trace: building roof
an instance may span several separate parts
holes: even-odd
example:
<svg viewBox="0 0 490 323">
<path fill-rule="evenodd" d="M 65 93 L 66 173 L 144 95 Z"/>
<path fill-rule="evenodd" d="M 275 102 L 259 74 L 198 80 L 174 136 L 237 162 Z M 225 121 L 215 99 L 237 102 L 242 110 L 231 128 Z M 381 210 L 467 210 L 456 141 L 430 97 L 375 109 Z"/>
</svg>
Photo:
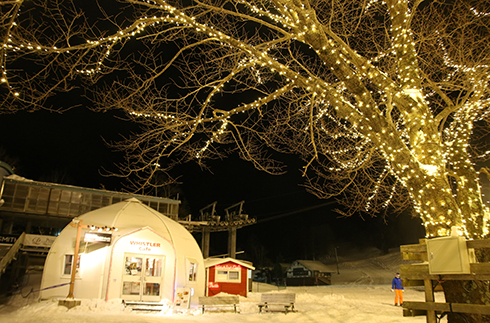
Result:
<svg viewBox="0 0 490 323">
<path fill-rule="evenodd" d="M 132 198 L 136 198 L 144 204 L 173 219 L 178 221 L 178 207 L 181 202 L 178 200 L 112 191 L 79 187 L 75 186 L 52 183 L 34 181 L 13 174 L 9 176 L 3 177 L 3 188 L 1 198 L 5 201 L 1 211 L 14 212 L 20 212 L 34 215 L 45 216 L 65 217 L 69 219 L 106 206 L 113 205 L 119 202 Z M 2 176 L 3 168 L 0 167 L 0 176 Z M 2 184 L 2 179 L 0 178 L 0 184 Z"/>
<path fill-rule="evenodd" d="M 255 266 L 254 268 L 251 263 L 247 262 L 248 261 L 234 259 L 234 258 L 227 257 L 225 258 L 208 258 L 204 260 L 204 264 L 205 268 L 213 267 L 214 266 L 225 263 L 230 262 L 232 262 L 240 265 L 249 269 L 254 270 Z"/>
<path fill-rule="evenodd" d="M 29 179 L 13 174 L 4 178 L 6 180 L 18 183 L 22 183 L 29 186 L 43 187 L 48 188 L 52 188 L 69 191 L 96 193 L 100 195 L 109 196 L 118 196 L 123 199 L 136 198 L 141 201 L 147 201 L 164 202 L 170 204 L 181 204 L 180 200 L 171 199 L 169 198 L 157 197 L 145 195 L 112 191 L 101 189 L 96 189 L 63 184 L 36 181 Z M 7 169 L 3 164 L 2 167 Z"/>
<path fill-rule="evenodd" d="M 327 272 L 334 272 L 337 270 L 334 270 L 330 267 L 326 265 L 325 265 L 319 261 L 305 260 L 295 260 L 299 263 L 308 269 L 312 271 Z"/>
<path fill-rule="evenodd" d="M 171 242 L 177 253 L 185 251 L 194 250 L 196 254 L 201 255 L 200 249 L 190 232 L 185 229 L 182 225 L 144 204 L 136 198 L 131 198 L 122 202 L 116 203 L 81 215 L 76 219 L 83 220 L 83 225 L 92 225 L 98 227 L 118 228 L 118 231 L 113 233 L 113 239 L 117 238 L 143 228 L 148 227 L 155 231 L 161 236 Z M 62 232 L 60 236 L 67 230 L 77 230 L 68 225 Z"/>
</svg>

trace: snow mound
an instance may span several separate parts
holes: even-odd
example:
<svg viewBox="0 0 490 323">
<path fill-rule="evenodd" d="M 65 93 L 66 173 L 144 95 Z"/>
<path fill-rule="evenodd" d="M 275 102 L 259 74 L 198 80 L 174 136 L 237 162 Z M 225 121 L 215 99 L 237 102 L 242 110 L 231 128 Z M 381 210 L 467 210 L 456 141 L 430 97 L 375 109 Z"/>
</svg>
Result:
<svg viewBox="0 0 490 323">
<path fill-rule="evenodd" d="M 38 301 L 35 293 L 30 294 L 27 298 L 23 298 L 19 293 L 11 297 L 9 301 L 0 307 L 0 322 L 19 323 L 135 323 L 185 323 L 189 322 L 196 323 L 290 323 L 297 322 L 332 323 L 426 323 L 425 316 L 413 317 L 403 317 L 402 309 L 394 305 L 394 295 L 391 291 L 391 280 L 402 261 L 399 252 L 369 258 L 340 263 L 340 274 L 332 274 L 333 286 L 308 286 L 280 287 L 254 282 L 247 298 L 240 296 L 240 314 L 236 314 L 231 311 L 206 311 L 203 315 L 198 307 L 178 313 L 168 310 L 152 313 L 138 313 L 125 308 L 121 300 L 104 301 L 83 299 L 80 306 L 70 309 L 58 305 L 58 300 Z M 295 313 L 284 314 L 276 312 L 267 312 L 259 314 L 258 305 L 261 295 L 266 292 L 289 293 L 296 293 Z M 425 296 L 423 291 L 415 288 L 406 288 L 404 295 L 405 301 L 424 301 Z M 444 302 L 443 293 L 436 293 L 436 302 Z M 23 286 L 23 292 L 30 290 L 31 286 Z M 441 323 L 448 321 L 444 318 Z"/>
</svg>

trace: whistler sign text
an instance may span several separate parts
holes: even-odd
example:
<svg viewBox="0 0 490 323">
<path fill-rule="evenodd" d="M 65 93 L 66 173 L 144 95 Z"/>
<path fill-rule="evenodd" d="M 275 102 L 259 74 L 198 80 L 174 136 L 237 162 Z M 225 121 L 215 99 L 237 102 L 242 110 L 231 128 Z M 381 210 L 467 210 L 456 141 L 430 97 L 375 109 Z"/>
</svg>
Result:
<svg viewBox="0 0 490 323">
<path fill-rule="evenodd" d="M 138 250 L 141 251 L 151 251 L 153 247 L 154 248 L 159 248 L 161 247 L 161 243 L 157 242 L 143 241 L 139 241 L 131 240 L 129 242 L 131 246 L 139 247 Z"/>
</svg>

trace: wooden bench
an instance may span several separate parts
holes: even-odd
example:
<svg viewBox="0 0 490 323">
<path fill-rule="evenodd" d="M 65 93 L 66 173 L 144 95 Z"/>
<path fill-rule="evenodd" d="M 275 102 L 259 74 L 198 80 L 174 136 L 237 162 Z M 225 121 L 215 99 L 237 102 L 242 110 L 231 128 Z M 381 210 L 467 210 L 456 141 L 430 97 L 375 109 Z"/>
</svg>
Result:
<svg viewBox="0 0 490 323">
<path fill-rule="evenodd" d="M 211 307 L 211 308 L 228 307 L 233 307 L 233 311 L 237 314 L 237 307 L 239 304 L 239 297 L 236 295 L 232 295 L 230 296 L 217 296 L 203 297 L 199 297 L 199 305 L 202 306 L 202 313 L 204 314 L 205 309 Z"/>
<path fill-rule="evenodd" d="M 268 311 L 271 306 L 277 306 L 282 309 L 283 309 L 286 314 L 290 311 L 294 312 L 295 294 L 293 293 L 262 293 L 261 296 L 261 302 L 262 303 L 258 304 L 259 308 L 259 312 L 260 314 L 263 308 Z"/>
</svg>

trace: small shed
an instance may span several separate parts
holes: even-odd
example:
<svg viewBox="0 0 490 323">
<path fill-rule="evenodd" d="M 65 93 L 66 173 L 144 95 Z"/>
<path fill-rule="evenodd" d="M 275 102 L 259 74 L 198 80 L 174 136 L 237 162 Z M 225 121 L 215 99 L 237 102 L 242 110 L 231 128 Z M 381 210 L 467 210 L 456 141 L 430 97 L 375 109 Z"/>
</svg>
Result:
<svg viewBox="0 0 490 323">
<path fill-rule="evenodd" d="M 204 295 L 204 268 L 202 255 L 199 246 L 193 237 L 183 226 L 132 197 L 127 200 L 89 212 L 77 218 L 86 225 L 78 229 L 68 225 L 55 240 L 46 259 L 41 286 L 41 299 L 66 297 L 69 291 L 77 237 L 81 235 L 74 288 L 74 297 L 92 299 L 121 299 L 126 301 L 153 302 L 176 302 L 179 292 L 183 290 L 192 296 L 189 302 L 197 305 L 198 296 Z"/>
<path fill-rule="evenodd" d="M 287 270 L 286 275 L 286 282 L 288 286 L 304 286 L 327 285 L 331 285 L 331 275 L 334 271 L 329 267 L 318 261 L 304 260 L 296 260 L 291 264 Z"/>
<path fill-rule="evenodd" d="M 220 293 L 224 293 L 238 295 L 246 297 L 251 285 L 252 277 L 252 272 L 255 268 L 248 262 L 231 258 L 208 258 L 204 260 L 204 266 L 206 269 L 206 296 L 212 296 Z"/>
</svg>

